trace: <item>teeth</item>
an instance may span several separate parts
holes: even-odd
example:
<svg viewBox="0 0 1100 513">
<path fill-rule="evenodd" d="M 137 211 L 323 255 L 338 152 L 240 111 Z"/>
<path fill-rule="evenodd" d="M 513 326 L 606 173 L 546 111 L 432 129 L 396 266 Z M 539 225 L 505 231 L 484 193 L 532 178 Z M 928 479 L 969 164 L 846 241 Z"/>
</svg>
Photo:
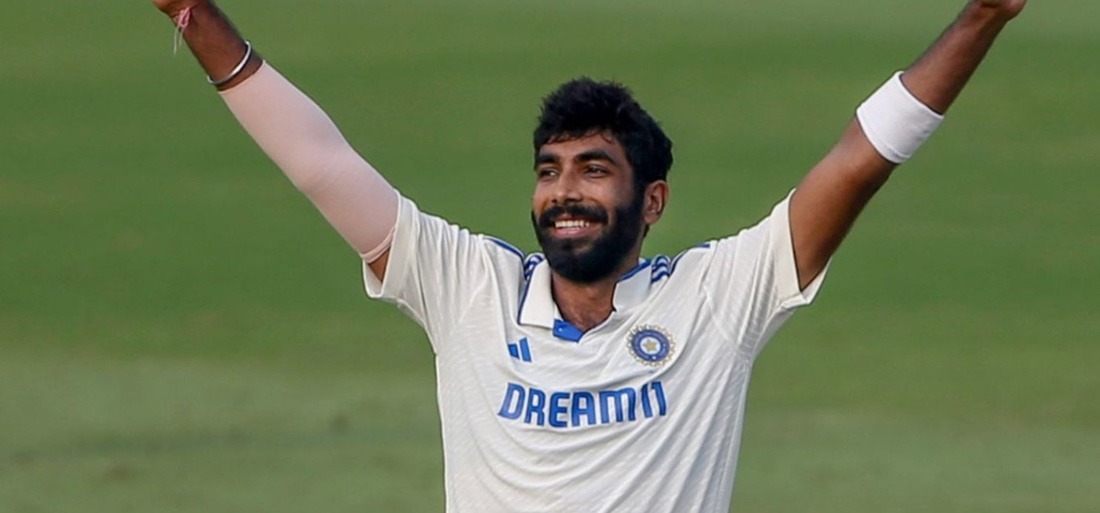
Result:
<svg viewBox="0 0 1100 513">
<path fill-rule="evenodd" d="M 555 223 L 555 228 L 561 229 L 576 228 L 581 228 L 589 226 L 591 224 L 587 221 L 581 220 L 562 220 Z"/>
</svg>

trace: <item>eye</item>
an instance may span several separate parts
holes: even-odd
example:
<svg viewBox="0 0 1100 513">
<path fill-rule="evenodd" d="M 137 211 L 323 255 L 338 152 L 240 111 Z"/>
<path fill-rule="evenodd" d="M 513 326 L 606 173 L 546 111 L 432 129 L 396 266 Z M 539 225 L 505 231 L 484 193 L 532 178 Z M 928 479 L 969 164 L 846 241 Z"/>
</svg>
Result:
<svg viewBox="0 0 1100 513">
<path fill-rule="evenodd" d="M 557 170 L 553 168 L 547 167 L 537 168 L 535 171 L 536 178 L 539 180 L 549 179 L 557 175 Z"/>
<path fill-rule="evenodd" d="M 599 176 L 606 175 L 610 172 L 607 169 L 600 166 L 588 166 L 585 170 L 586 174 Z"/>
</svg>

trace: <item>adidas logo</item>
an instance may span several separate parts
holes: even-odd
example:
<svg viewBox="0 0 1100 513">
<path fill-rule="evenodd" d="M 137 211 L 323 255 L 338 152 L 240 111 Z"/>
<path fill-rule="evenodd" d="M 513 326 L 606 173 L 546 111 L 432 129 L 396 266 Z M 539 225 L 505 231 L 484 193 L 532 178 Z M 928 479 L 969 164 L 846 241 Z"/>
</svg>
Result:
<svg viewBox="0 0 1100 513">
<path fill-rule="evenodd" d="M 528 340 L 526 337 L 515 343 L 508 343 L 507 345 L 509 353 L 512 358 L 527 362 L 532 362 L 532 358 Z"/>
</svg>

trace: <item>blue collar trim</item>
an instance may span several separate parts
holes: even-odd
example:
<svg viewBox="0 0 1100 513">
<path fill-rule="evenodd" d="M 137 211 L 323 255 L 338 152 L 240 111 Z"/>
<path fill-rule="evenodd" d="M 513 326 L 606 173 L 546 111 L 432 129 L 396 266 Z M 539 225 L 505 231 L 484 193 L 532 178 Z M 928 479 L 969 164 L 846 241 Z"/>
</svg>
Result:
<svg viewBox="0 0 1100 513">
<path fill-rule="evenodd" d="M 571 342 L 579 342 L 584 333 L 579 329 L 568 322 L 560 319 L 555 319 L 553 329 L 552 329 L 554 337 Z"/>
<path fill-rule="evenodd" d="M 642 262 L 626 273 L 619 279 L 619 283 L 625 281 L 631 278 L 643 270 L 649 267 L 650 261 L 647 259 Z"/>
</svg>

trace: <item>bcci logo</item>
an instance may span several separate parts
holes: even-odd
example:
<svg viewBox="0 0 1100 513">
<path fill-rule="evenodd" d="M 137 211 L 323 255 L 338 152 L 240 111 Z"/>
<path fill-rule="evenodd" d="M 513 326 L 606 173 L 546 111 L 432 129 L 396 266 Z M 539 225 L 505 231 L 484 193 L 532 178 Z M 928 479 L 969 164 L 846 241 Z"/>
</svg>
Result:
<svg viewBox="0 0 1100 513">
<path fill-rule="evenodd" d="M 649 325 L 637 326 L 630 334 L 628 345 L 633 355 L 643 364 L 656 367 L 664 364 L 672 355 L 675 349 L 670 336 L 665 330 L 659 327 Z"/>
</svg>

